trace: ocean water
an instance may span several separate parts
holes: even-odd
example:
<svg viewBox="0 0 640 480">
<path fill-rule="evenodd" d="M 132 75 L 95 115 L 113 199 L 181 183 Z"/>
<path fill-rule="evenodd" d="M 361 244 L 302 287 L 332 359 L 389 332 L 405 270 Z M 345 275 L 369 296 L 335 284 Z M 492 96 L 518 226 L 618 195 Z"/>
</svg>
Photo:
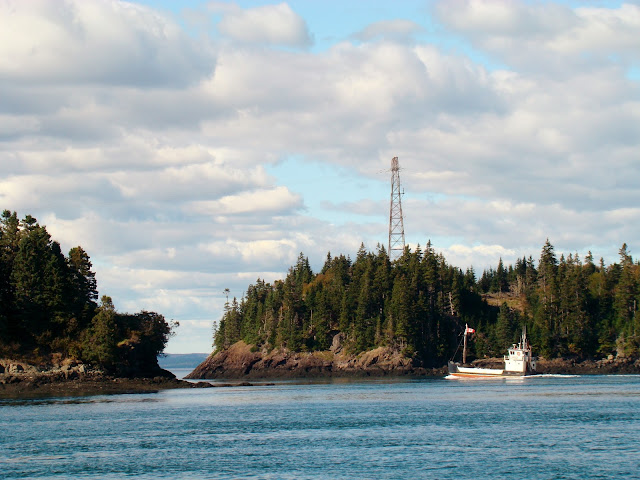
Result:
<svg viewBox="0 0 640 480">
<path fill-rule="evenodd" d="M 521 379 L 460 380 L 440 379 L 382 379 L 367 381 L 287 382 L 249 387 L 173 390 L 150 394 L 19 400 L 0 400 L 0 478 L 91 479 L 541 479 L 640 479 L 640 376 L 541 376 Z"/>
</svg>

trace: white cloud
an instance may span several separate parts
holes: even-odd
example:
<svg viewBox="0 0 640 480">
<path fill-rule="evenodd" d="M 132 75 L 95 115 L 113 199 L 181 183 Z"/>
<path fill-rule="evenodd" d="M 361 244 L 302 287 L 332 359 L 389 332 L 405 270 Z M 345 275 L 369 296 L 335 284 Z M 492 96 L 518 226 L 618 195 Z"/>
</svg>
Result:
<svg viewBox="0 0 640 480">
<path fill-rule="evenodd" d="M 610 55 L 612 51 L 630 56 L 636 60 L 640 59 L 640 5 L 624 4 L 617 9 L 584 7 L 575 9 L 578 20 L 570 30 L 557 32 L 556 36 L 551 39 L 548 44 L 551 49 L 563 54 L 572 54 L 585 51 L 596 52 L 606 55 Z"/>
<path fill-rule="evenodd" d="M 150 8 L 114 0 L 82 1 L 77 0 L 61 2 L 50 0 L 29 1 L 9 0 L 0 4 L 0 15 L 4 20 L 0 35 L 0 73 L 5 80 L 44 85 L 50 82 L 60 82 L 76 84 L 91 83 L 144 86 L 171 85 L 177 86 L 192 83 L 212 70 L 214 62 L 211 53 L 201 47 L 197 48 L 189 38 L 177 25 Z"/>
<path fill-rule="evenodd" d="M 369 25 L 360 32 L 356 33 L 353 37 L 362 41 L 370 41 L 379 38 L 399 41 L 407 41 L 411 40 L 413 35 L 424 30 L 420 25 L 410 20 L 398 19 L 375 22 Z"/>
<path fill-rule="evenodd" d="M 228 245 L 234 249 L 241 257 L 244 263 L 248 265 L 254 265 L 258 262 L 263 262 L 264 258 L 276 259 L 277 262 L 293 262 L 298 254 L 296 250 L 299 245 L 294 239 L 279 239 L 277 240 L 261 240 L 246 242 L 229 241 Z"/>
<path fill-rule="evenodd" d="M 35 133 L 39 130 L 41 121 L 36 116 L 28 115 L 17 117 L 4 114 L 6 115 L 0 115 L 0 138 L 10 138 L 18 135 L 31 134 Z"/>
<path fill-rule="evenodd" d="M 224 7 L 225 14 L 217 25 L 219 31 L 237 41 L 247 44 L 256 44 L 279 45 L 297 47 L 305 47 L 312 43 L 305 21 L 291 9 L 287 3 L 281 3 L 277 5 L 268 5 L 246 9 Z"/>
<path fill-rule="evenodd" d="M 450 265 L 458 266 L 463 269 L 473 266 L 477 279 L 481 276 L 482 270 L 497 266 L 498 262 L 496 259 L 503 259 L 503 263 L 507 264 L 515 262 L 516 258 L 523 258 L 517 255 L 519 253 L 511 249 L 507 249 L 500 245 L 477 245 L 471 246 L 458 244 L 454 244 L 437 251 L 442 253 Z"/>
<path fill-rule="evenodd" d="M 548 2 L 537 4 L 512 0 L 501 2 L 486 0 L 455 0 L 437 2 L 435 10 L 439 18 L 448 26 L 467 36 L 478 47 L 495 55 L 524 71 L 534 72 L 551 71 L 566 74 L 576 70 L 590 71 L 593 65 L 609 63 L 613 57 L 623 61 L 638 61 L 640 57 L 640 6 L 625 3 L 617 8 L 582 7 L 573 9 L 569 6 Z"/>
<path fill-rule="evenodd" d="M 550 2 L 542 5 L 534 5 L 514 0 L 509 0 L 498 2 L 487 0 L 448 0 L 437 2 L 436 8 L 439 18 L 455 29 L 475 35 L 486 35 L 492 38 L 519 37 L 534 37 L 540 35 L 547 35 L 574 25 L 576 21 L 575 15 L 569 8 L 557 5 Z"/>
<path fill-rule="evenodd" d="M 126 199 L 146 200 L 155 202 L 192 201 L 197 198 L 221 198 L 215 203 L 225 203 L 228 196 L 220 197 L 228 193 L 243 189 L 261 187 L 270 183 L 263 169 L 259 167 L 249 170 L 236 169 L 225 166 L 208 163 L 198 163 L 183 166 L 154 170 L 132 170 L 115 172 L 107 177 L 112 184 L 117 187 Z M 244 199 L 240 199 L 240 203 L 244 203 Z M 192 206 L 186 206 L 187 211 Z"/>
<path fill-rule="evenodd" d="M 262 214 L 284 212 L 301 207 L 301 198 L 297 195 L 293 194 L 285 187 L 279 187 L 272 189 L 264 189 L 246 192 L 235 195 L 229 195 L 215 201 L 210 201 L 192 202 L 186 206 L 186 210 L 192 210 L 198 213 L 214 216 L 221 216 L 251 214 Z"/>
<path fill-rule="evenodd" d="M 442 24 L 418 33 L 423 23 L 385 19 L 341 37 L 349 39 L 320 50 L 281 48 L 310 46 L 311 33 L 292 3 L 244 9 L 233 3 L 212 3 L 205 24 L 215 26 L 224 35 L 184 32 L 180 22 L 147 7 L 112 1 L 7 1 L 0 3 L 0 15 L 7 27 L 0 30 L 0 171 L 0 205 L 38 218 L 65 249 L 81 244 L 93 259 L 101 292 L 112 295 L 117 306 L 128 310 L 157 309 L 169 317 L 191 321 L 188 332 L 211 336 L 199 323 L 219 318 L 226 286 L 238 296 L 260 275 L 283 276 L 302 250 L 319 269 L 327 252 L 355 255 L 362 241 L 370 250 L 387 239 L 388 195 L 356 187 L 361 178 L 378 178 L 394 155 L 401 159 L 406 234 L 412 244 L 431 242 L 453 265 L 482 267 L 528 255 L 537 256 L 547 236 L 558 251 L 592 253 L 613 262 L 620 244 L 640 237 L 640 191 L 635 183 L 640 173 L 640 85 L 626 74 L 638 61 L 637 6 L 573 9 L 564 3 L 445 1 L 435 7 Z M 324 165 L 323 179 L 304 178 L 306 161 Z M 299 170 L 280 168 L 289 159 L 299 159 Z M 436 39 L 433 43 L 417 41 L 424 36 Z"/>
</svg>

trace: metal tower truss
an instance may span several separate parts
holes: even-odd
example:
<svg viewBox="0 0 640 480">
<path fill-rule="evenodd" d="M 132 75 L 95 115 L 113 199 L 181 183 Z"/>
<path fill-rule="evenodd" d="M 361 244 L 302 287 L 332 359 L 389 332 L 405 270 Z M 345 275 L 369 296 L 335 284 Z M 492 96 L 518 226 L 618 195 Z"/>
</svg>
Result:
<svg viewBox="0 0 640 480">
<path fill-rule="evenodd" d="M 395 260 L 401 256 L 405 247 L 405 237 L 403 221 L 403 217 L 401 199 L 403 192 L 401 192 L 398 157 L 394 157 L 391 162 L 391 189 L 390 212 L 388 253 L 391 261 Z"/>
</svg>

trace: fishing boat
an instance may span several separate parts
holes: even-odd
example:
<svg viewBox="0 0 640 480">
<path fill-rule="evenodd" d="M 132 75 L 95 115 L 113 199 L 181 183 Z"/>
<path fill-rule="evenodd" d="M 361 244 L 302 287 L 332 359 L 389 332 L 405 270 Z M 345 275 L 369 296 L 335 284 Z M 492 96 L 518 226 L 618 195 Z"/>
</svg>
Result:
<svg viewBox="0 0 640 480">
<path fill-rule="evenodd" d="M 472 378 L 476 377 L 483 378 L 513 376 L 527 376 L 536 374 L 536 358 L 532 356 L 531 347 L 527 338 L 526 332 L 526 328 L 523 328 L 520 342 L 511 346 L 508 351 L 508 355 L 504 355 L 504 368 L 500 369 L 472 367 L 473 366 L 466 366 L 467 336 L 476 331 L 466 325 L 464 333 L 463 359 L 461 364 L 457 362 L 448 361 L 448 370 L 451 377 L 467 377 Z"/>
</svg>

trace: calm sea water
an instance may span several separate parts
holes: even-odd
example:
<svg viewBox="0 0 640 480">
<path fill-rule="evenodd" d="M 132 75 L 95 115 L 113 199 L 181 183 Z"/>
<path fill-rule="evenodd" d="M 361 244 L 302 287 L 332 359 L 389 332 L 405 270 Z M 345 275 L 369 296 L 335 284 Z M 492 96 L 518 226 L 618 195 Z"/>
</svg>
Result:
<svg viewBox="0 0 640 480">
<path fill-rule="evenodd" d="M 177 390 L 148 394 L 0 401 L 0 478 L 183 479 L 578 479 L 640 478 L 640 376 L 542 376 L 516 380 L 451 380 L 443 379 L 352 381 L 299 384 L 285 382 L 270 386 Z"/>
</svg>

